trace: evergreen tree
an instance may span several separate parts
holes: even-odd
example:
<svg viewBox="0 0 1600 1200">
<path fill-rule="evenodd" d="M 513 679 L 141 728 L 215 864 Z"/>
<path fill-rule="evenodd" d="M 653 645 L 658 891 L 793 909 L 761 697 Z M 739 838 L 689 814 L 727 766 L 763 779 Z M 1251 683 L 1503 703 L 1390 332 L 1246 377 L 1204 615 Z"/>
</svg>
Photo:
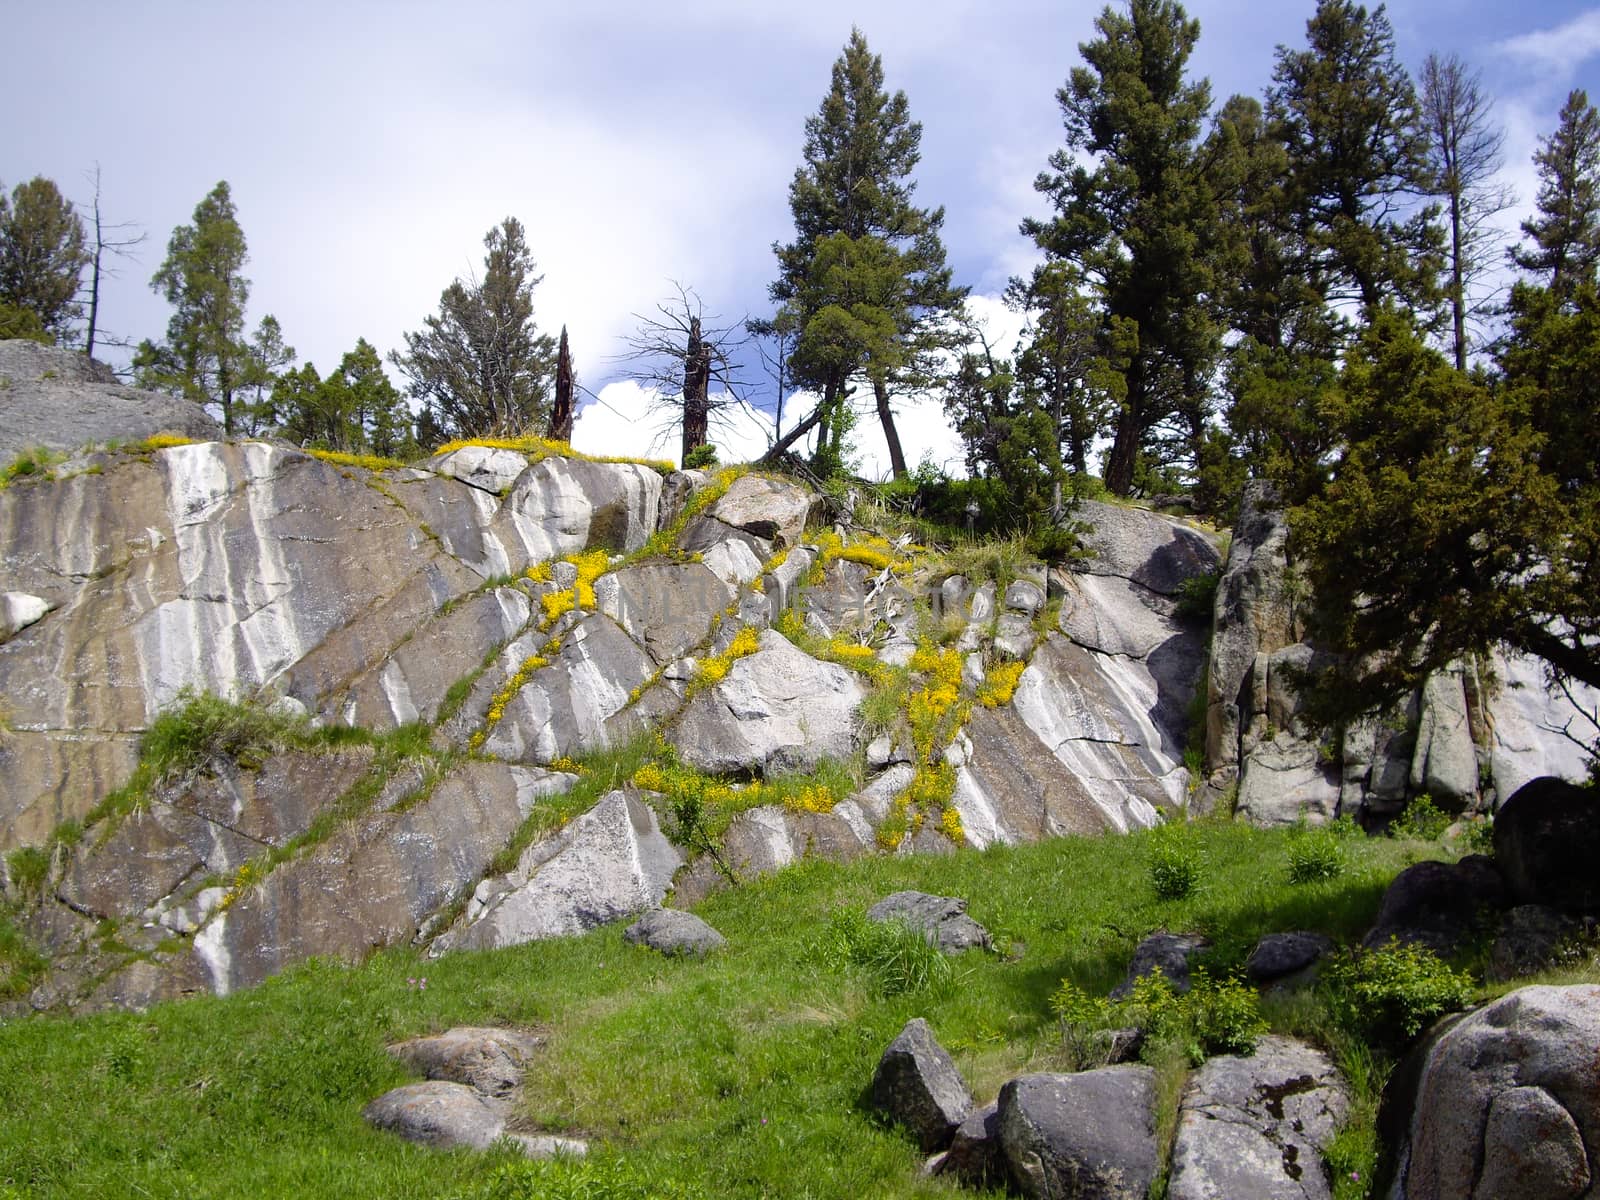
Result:
<svg viewBox="0 0 1600 1200">
<path fill-rule="evenodd" d="M 359 339 L 356 348 L 344 355 L 337 370 L 323 379 L 312 364 L 280 375 L 272 392 L 271 405 L 282 435 L 298 444 L 348 453 L 368 453 L 405 459 L 415 456 L 419 449 L 411 431 L 410 414 L 401 395 L 388 378 L 376 350 L 364 339 Z"/>
<path fill-rule="evenodd" d="M 392 352 L 390 358 L 408 380 L 410 394 L 431 409 L 435 425 L 447 434 L 471 436 L 545 431 L 549 415 L 548 383 L 556 362 L 554 339 L 538 332 L 533 315 L 533 289 L 540 281 L 519 220 L 509 216 L 485 235 L 484 279 L 453 282 L 441 294 L 438 315 L 426 317 L 423 331 L 405 334 L 406 353 Z"/>
<path fill-rule="evenodd" d="M 849 420 L 846 412 L 852 377 L 863 373 L 873 391 L 895 476 L 905 476 L 906 465 L 892 411 L 892 392 L 905 384 L 925 383 L 938 372 L 938 352 L 955 344 L 953 322 L 967 290 L 953 286 L 940 234 L 945 212 L 915 207 L 911 174 L 920 156 L 921 125 L 911 120 L 905 93 L 886 94 L 881 59 L 871 53 L 861 32 L 855 29 L 832 70 L 832 85 L 817 114 L 807 119 L 803 159 L 789 190 L 796 237 L 788 246 L 774 246 L 780 273 L 770 292 L 799 332 L 791 369 L 794 382 L 822 392 L 819 452 L 839 458 Z"/>
<path fill-rule="evenodd" d="M 1217 240 L 1217 204 L 1196 151 L 1209 103 L 1209 83 L 1188 83 L 1184 72 L 1200 30 L 1175 0 L 1129 0 L 1126 13 L 1107 8 L 1096 21 L 1099 38 L 1079 46 L 1088 66 L 1074 69 L 1058 96 L 1066 131 L 1066 146 L 1055 153 L 1034 186 L 1055 204 L 1054 219 L 1025 221 L 1022 227 L 1050 257 L 1074 264 L 1090 282 L 1101 304 L 1101 354 L 1120 375 L 1122 396 L 1105 471 L 1106 486 L 1120 495 L 1131 492 L 1139 453 L 1158 424 L 1175 418 L 1195 452 L 1203 438 L 1210 372 L 1221 341 L 1206 299 L 1215 289 L 1213 249 Z"/>
<path fill-rule="evenodd" d="M 255 381 L 255 363 L 243 330 L 250 283 L 242 274 L 248 256 L 244 234 L 239 226 L 227 181 L 222 181 L 195 207 L 193 223 L 176 227 L 169 241 L 167 256 L 150 284 L 174 307 L 164 343 L 142 342 L 133 361 L 140 386 L 171 391 L 220 410 L 225 431 L 231 437 L 240 423 L 239 393 Z"/>
<path fill-rule="evenodd" d="M 1541 143 L 1535 157 L 1540 183 L 1536 199 L 1538 214 L 1521 225 L 1531 244 L 1513 251 L 1514 262 L 1524 270 L 1544 274 L 1549 288 L 1562 296 L 1571 295 L 1581 284 L 1594 279 L 1600 256 L 1600 117 L 1582 89 L 1571 91 L 1562 109 L 1556 131 Z"/>
<path fill-rule="evenodd" d="M 1415 310 L 1424 310 L 1436 300 L 1440 240 L 1433 209 L 1415 203 L 1430 191 L 1425 139 L 1413 84 L 1395 56 L 1393 32 L 1381 5 L 1372 12 L 1350 0 L 1321 0 L 1307 27 L 1308 48 L 1294 52 L 1280 45 L 1267 110 L 1287 153 L 1286 199 L 1303 254 L 1297 268 L 1327 304 L 1356 300 L 1369 318 L 1387 297 Z"/>
<path fill-rule="evenodd" d="M 80 276 L 88 260 L 82 223 L 72 204 L 63 197 L 54 182 L 38 177 L 17 186 L 8 201 L 0 188 L 0 305 L 33 313 L 42 332 L 56 338 L 63 337 L 81 313 L 76 301 Z M 11 319 L 21 328 L 33 324 L 18 315 Z"/>
</svg>

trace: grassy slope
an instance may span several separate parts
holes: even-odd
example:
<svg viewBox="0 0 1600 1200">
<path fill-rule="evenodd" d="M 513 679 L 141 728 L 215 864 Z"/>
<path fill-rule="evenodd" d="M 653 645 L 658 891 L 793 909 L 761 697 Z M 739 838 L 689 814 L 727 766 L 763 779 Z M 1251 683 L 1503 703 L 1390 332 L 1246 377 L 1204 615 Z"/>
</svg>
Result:
<svg viewBox="0 0 1600 1200">
<path fill-rule="evenodd" d="M 1060 1064 L 1046 997 L 1064 975 L 1102 992 L 1120 977 L 1135 938 L 1159 927 L 1206 930 L 1217 942 L 1217 966 L 1237 965 L 1259 933 L 1309 927 L 1350 941 L 1368 924 L 1387 881 L 1409 858 L 1438 852 L 1429 844 L 1365 838 L 1347 844 L 1348 870 L 1330 883 L 1288 884 L 1286 835 L 1204 822 L 1190 831 L 1206 856 L 1201 892 L 1184 902 L 1157 902 L 1147 879 L 1148 836 L 1076 839 L 930 858 L 872 858 L 847 867 L 814 861 L 709 901 L 699 911 L 730 938 L 730 948 L 707 961 L 671 961 L 622 942 L 620 926 L 578 938 L 425 962 L 406 952 L 382 952 L 358 968 L 311 962 L 247 994 L 167 1005 L 146 1014 L 22 1020 L 0 1026 L 0 1194 L 55 1196 L 511 1196 L 524 1192 L 490 1176 L 508 1160 L 494 1155 L 438 1155 L 366 1129 L 361 1105 L 406 1077 L 384 1054 L 385 1041 L 465 1023 L 537 1025 L 551 1040 L 527 1082 L 531 1123 L 597 1138 L 650 1181 L 647 1191 L 559 1191 L 559 1195 L 675 1194 L 793 1197 L 907 1197 L 957 1194 L 952 1184 L 916 1179 L 916 1148 L 867 1114 L 862 1100 L 878 1055 L 908 1017 L 925 1014 L 982 1101 L 1016 1073 Z M 1001 938 L 1025 946 L 1017 962 L 971 953 L 957 963 L 957 983 L 940 995 L 885 997 L 861 971 L 820 956 L 814 944 L 838 907 L 861 908 L 904 886 L 970 897 L 972 914 Z"/>
</svg>

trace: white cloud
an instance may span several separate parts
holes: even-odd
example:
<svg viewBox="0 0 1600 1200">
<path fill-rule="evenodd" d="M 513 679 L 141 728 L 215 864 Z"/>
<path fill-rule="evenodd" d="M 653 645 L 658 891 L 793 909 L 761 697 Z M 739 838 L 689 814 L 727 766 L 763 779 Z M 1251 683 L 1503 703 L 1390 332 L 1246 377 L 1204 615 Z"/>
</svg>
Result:
<svg viewBox="0 0 1600 1200">
<path fill-rule="evenodd" d="M 1600 9 L 1591 9 L 1554 28 L 1535 31 L 1510 38 L 1501 43 L 1501 50 L 1518 57 L 1531 60 L 1536 66 L 1568 76 L 1580 64 L 1600 51 Z"/>
</svg>

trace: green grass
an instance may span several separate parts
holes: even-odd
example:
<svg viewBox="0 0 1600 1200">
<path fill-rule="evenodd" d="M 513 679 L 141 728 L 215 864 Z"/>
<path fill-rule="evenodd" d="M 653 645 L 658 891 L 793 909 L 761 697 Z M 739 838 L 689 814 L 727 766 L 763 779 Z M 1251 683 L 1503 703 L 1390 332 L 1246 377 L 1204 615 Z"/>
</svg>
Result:
<svg viewBox="0 0 1600 1200">
<path fill-rule="evenodd" d="M 0 1181 L 32 1196 L 382 1197 L 628 1196 L 626 1178 L 650 1180 L 651 1195 L 936 1197 L 961 1194 L 950 1184 L 917 1179 L 917 1148 L 862 1107 L 877 1056 L 910 1016 L 926 1016 L 981 1101 L 1022 1071 L 1064 1068 L 1068 1058 L 1049 999 L 1064 977 L 1098 995 L 1120 979 L 1135 941 L 1157 927 L 1205 932 L 1216 943 L 1207 965 L 1219 979 L 1238 966 L 1261 933 L 1294 928 L 1321 930 L 1347 943 L 1366 930 L 1387 881 L 1425 846 L 1388 838 L 1352 839 L 1339 878 L 1291 885 L 1283 868 L 1289 834 L 1205 821 L 1186 831 L 1205 860 L 1205 885 L 1184 899 L 1159 901 L 1148 886 L 1149 835 L 1073 840 L 912 859 L 873 857 L 845 866 L 813 861 L 706 901 L 697 911 L 731 939 L 727 950 L 704 960 L 669 960 L 622 942 L 620 926 L 538 945 L 423 960 L 413 951 L 384 951 L 357 968 L 314 961 L 241 995 L 160 1006 L 147 1014 L 18 1020 L 0 1027 Z M 601 1152 L 594 1167 L 519 1168 L 498 1155 L 436 1155 L 367 1129 L 358 1115 L 365 1102 L 406 1078 L 383 1054 L 385 1041 L 465 1023 L 539 1026 L 550 1038 L 526 1086 L 529 1124 L 597 1139 Z M 950 980 L 926 979 L 905 946 L 860 946 L 848 936 L 856 915 L 889 892 L 909 887 L 970 898 L 972 915 L 1022 955 L 1015 962 L 973 951 L 950 962 Z M 1321 1003 L 1265 1006 L 1273 1028 L 1310 1035 L 1352 1062 L 1351 1044 Z M 1350 1162 L 1367 1146 L 1381 1069 L 1374 1069 L 1358 1110 L 1367 1115 L 1340 1145 Z M 580 787 L 599 794 L 643 751 L 635 747 L 594 762 Z"/>
</svg>

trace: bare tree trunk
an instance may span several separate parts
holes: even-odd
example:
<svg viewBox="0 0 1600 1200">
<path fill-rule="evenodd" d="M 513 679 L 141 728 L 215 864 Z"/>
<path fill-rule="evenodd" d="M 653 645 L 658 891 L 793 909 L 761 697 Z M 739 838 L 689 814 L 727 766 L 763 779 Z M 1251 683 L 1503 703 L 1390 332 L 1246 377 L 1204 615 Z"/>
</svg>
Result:
<svg viewBox="0 0 1600 1200">
<path fill-rule="evenodd" d="M 560 336 L 555 378 L 554 398 L 549 427 L 549 436 L 556 441 L 570 442 L 573 433 L 574 413 L 573 397 L 574 381 L 567 330 L 563 324 Z"/>
<path fill-rule="evenodd" d="M 1462 199 L 1458 188 L 1452 188 L 1450 196 L 1451 252 L 1451 271 L 1450 302 L 1452 306 L 1455 366 L 1462 372 L 1467 371 L 1467 338 L 1465 320 L 1466 307 L 1464 253 L 1461 204 Z"/>
<path fill-rule="evenodd" d="M 691 317 L 688 344 L 685 356 L 683 395 L 682 463 L 686 463 L 692 451 L 707 443 L 709 415 L 709 385 L 711 370 L 711 349 L 702 339 L 701 322 L 699 316 Z"/>
<path fill-rule="evenodd" d="M 1119 414 L 1114 441 L 1106 463 L 1105 483 L 1108 490 L 1120 497 L 1131 494 L 1134 469 L 1142 433 L 1134 420 L 1132 400 L 1124 403 Z"/>
<path fill-rule="evenodd" d="M 93 359 L 99 307 L 102 251 L 104 247 L 100 206 L 99 172 L 97 167 L 95 176 L 96 184 L 93 206 L 95 243 L 92 265 L 91 290 L 86 335 L 85 354 L 88 359 Z"/>
<path fill-rule="evenodd" d="M 904 455 L 890 406 L 890 399 L 886 381 L 881 378 L 873 378 L 873 386 L 878 412 L 884 431 L 889 452 L 891 468 L 895 479 L 904 478 L 908 474 Z"/>
</svg>

